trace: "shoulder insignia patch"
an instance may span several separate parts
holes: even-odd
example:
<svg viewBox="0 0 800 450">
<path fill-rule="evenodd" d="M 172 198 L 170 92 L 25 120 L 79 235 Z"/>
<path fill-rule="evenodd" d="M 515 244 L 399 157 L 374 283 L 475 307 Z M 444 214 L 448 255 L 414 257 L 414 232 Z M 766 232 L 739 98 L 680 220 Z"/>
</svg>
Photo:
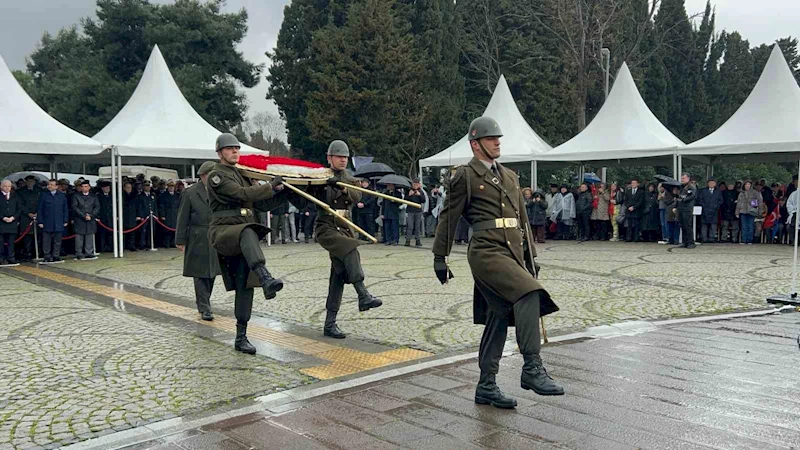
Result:
<svg viewBox="0 0 800 450">
<path fill-rule="evenodd" d="M 211 178 L 212 185 L 216 186 L 220 184 L 221 182 L 221 178 L 218 174 L 214 174 Z"/>
</svg>

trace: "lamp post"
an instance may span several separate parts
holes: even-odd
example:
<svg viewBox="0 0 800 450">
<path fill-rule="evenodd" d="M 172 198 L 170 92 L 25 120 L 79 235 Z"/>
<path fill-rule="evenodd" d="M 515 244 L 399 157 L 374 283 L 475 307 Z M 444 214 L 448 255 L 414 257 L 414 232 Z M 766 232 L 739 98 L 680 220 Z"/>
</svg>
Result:
<svg viewBox="0 0 800 450">
<path fill-rule="evenodd" d="M 604 102 L 607 100 L 609 92 L 609 85 L 610 63 L 610 50 L 607 48 L 601 48 L 601 65 L 604 61 Z M 602 166 L 601 171 L 601 179 L 603 183 L 607 183 L 607 168 Z"/>
</svg>

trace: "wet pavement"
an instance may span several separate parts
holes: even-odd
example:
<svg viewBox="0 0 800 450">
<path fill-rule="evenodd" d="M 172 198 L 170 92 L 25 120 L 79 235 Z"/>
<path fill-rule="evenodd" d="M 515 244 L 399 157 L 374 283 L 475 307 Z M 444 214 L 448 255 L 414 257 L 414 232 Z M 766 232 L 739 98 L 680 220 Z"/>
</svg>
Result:
<svg viewBox="0 0 800 450">
<path fill-rule="evenodd" d="M 294 403 L 272 402 L 265 410 L 131 446 L 124 450 L 311 449 L 386 449 L 403 448 L 464 450 L 482 448 L 517 449 L 787 449 L 800 447 L 800 352 L 796 338 L 800 329 L 800 312 L 765 316 L 661 326 L 652 331 L 634 335 L 549 345 L 542 352 L 550 374 L 566 387 L 565 397 L 541 397 L 518 387 L 522 360 L 518 354 L 503 359 L 498 380 L 502 389 L 520 401 L 517 410 L 501 410 L 473 403 L 474 386 L 479 374 L 475 360 L 406 375 Z"/>
<path fill-rule="evenodd" d="M 562 310 L 546 319 L 547 330 L 553 335 L 582 330 L 587 327 L 633 320 L 648 320 L 712 314 L 765 308 L 764 298 L 789 287 L 792 251 L 790 246 L 774 245 L 743 246 L 728 244 L 703 245 L 694 250 L 673 249 L 665 244 L 551 241 L 537 246 L 542 281 Z M 362 313 L 358 312 L 355 291 L 347 286 L 339 320 L 340 327 L 357 339 L 391 347 L 409 347 L 438 354 L 461 351 L 474 347 L 482 334 L 482 327 L 472 324 L 472 278 L 466 259 L 466 246 L 454 246 L 451 264 L 455 277 L 448 286 L 441 286 L 432 273 L 431 239 L 423 239 L 424 248 L 389 247 L 382 245 L 368 245 L 360 247 L 368 288 L 385 301 L 383 307 Z M 317 244 L 273 245 L 265 250 L 270 270 L 285 281 L 285 288 L 274 301 L 266 302 L 258 291 L 253 310 L 257 316 L 321 333 L 330 266 L 328 254 Z M 57 268 L 151 289 L 194 302 L 192 280 L 181 276 L 183 257 L 176 249 L 154 252 L 127 253 L 124 259 L 101 258 L 95 261 L 69 261 Z M 224 292 L 219 279 L 212 298 L 214 308 L 233 308 L 233 294 Z"/>
</svg>

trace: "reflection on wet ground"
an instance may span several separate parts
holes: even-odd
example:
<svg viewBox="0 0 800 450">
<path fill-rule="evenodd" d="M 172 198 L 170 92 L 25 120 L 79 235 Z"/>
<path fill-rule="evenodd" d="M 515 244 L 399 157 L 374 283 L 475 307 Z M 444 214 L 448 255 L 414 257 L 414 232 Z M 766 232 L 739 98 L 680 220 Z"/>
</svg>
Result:
<svg viewBox="0 0 800 450">
<path fill-rule="evenodd" d="M 473 361 L 420 372 L 300 402 L 267 406 L 268 410 L 131 447 L 125 450 L 234 449 L 319 448 L 385 449 L 400 448 L 439 449 L 637 449 L 787 449 L 800 447 L 800 353 L 796 341 L 800 326 L 800 313 L 787 313 L 767 316 L 666 326 L 638 335 L 547 346 L 542 354 L 551 375 L 565 386 L 567 393 L 564 397 L 542 397 L 519 388 L 520 355 L 504 358 L 498 378 L 499 387 L 519 400 L 519 407 L 511 412 L 473 403 L 474 386 L 480 372 Z"/>
</svg>

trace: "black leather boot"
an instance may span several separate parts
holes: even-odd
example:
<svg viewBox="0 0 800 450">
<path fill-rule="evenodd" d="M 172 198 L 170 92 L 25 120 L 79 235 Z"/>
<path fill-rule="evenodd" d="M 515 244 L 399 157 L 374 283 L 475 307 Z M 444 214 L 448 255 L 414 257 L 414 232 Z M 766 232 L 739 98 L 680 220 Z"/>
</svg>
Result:
<svg viewBox="0 0 800 450">
<path fill-rule="evenodd" d="M 475 403 L 480 404 L 490 404 L 498 408 L 507 409 L 511 409 L 517 407 L 517 401 L 511 397 L 507 397 L 498 387 L 495 380 L 495 374 L 481 372 L 480 379 L 476 389 L 475 398 Z"/>
<path fill-rule="evenodd" d="M 324 329 L 324 336 L 326 336 L 337 339 L 344 339 L 347 335 L 338 328 L 336 321 L 337 312 L 332 311 L 328 310 L 326 316 L 325 324 Z"/>
<path fill-rule="evenodd" d="M 267 300 L 275 298 L 277 292 L 283 289 L 283 282 L 279 279 L 274 278 L 264 265 L 262 264 L 255 267 L 255 271 L 258 275 L 263 291 L 264 295 Z"/>
<path fill-rule="evenodd" d="M 237 331 L 235 343 L 235 350 L 241 352 L 248 354 L 256 354 L 256 349 L 248 340 L 246 335 L 247 325 L 243 325 L 237 324 Z"/>
<path fill-rule="evenodd" d="M 564 391 L 563 387 L 557 384 L 548 374 L 539 355 L 534 355 L 530 357 L 525 357 L 525 362 L 523 366 L 521 378 L 521 388 L 531 390 L 540 395 L 564 395 Z"/>
<path fill-rule="evenodd" d="M 420 239 L 416 239 L 415 246 L 418 247 L 422 247 L 422 244 Z"/>
<path fill-rule="evenodd" d="M 363 312 L 373 308 L 381 307 L 382 302 L 379 298 L 375 297 L 369 293 L 362 281 L 354 283 L 354 287 L 358 294 L 359 311 Z"/>
</svg>

